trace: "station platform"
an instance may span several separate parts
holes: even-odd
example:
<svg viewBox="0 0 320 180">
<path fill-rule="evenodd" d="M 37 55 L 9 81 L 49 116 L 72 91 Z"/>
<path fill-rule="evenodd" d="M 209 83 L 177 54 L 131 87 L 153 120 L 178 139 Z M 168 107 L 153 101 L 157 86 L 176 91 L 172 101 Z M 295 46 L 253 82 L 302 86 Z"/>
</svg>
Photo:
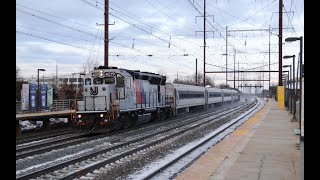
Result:
<svg viewBox="0 0 320 180">
<path fill-rule="evenodd" d="M 69 116 L 73 113 L 75 113 L 75 110 L 63 110 L 65 111 L 60 111 L 44 112 L 32 113 L 20 114 L 16 114 L 16 121 L 23 120 L 28 119 L 26 120 L 35 119 L 43 118 L 54 117 L 65 117 Z"/>
<path fill-rule="evenodd" d="M 298 122 L 291 122 L 292 115 L 288 114 L 288 110 L 278 110 L 277 103 L 274 99 L 268 99 L 268 103 L 253 116 L 239 127 L 227 137 L 210 149 L 176 177 L 173 179 L 178 180 L 240 180 L 294 180 L 303 179 L 303 161 L 303 148 L 299 148 L 299 136 L 295 134 L 294 129 L 299 127 Z"/>
<path fill-rule="evenodd" d="M 49 118 L 70 118 L 72 113 L 75 113 L 75 110 L 63 110 L 65 111 L 60 111 L 44 112 L 32 113 L 20 114 L 16 114 L 16 137 L 19 137 L 21 134 L 21 127 L 19 121 L 22 120 L 28 120 L 39 121 L 43 121 L 43 128 L 47 130 L 50 129 L 50 125 Z"/>
</svg>

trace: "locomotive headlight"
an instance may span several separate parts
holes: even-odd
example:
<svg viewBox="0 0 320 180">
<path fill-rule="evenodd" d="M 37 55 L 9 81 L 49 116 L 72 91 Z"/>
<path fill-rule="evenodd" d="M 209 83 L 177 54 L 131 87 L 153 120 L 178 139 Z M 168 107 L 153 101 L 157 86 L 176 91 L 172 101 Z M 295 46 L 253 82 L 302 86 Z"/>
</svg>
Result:
<svg viewBox="0 0 320 180">
<path fill-rule="evenodd" d="M 100 117 L 103 117 L 103 114 L 100 114 Z"/>
<path fill-rule="evenodd" d="M 104 74 L 104 71 L 102 70 L 99 71 L 99 75 L 101 78 Z"/>
<path fill-rule="evenodd" d="M 78 118 L 81 118 L 81 115 L 79 113 Z"/>
</svg>

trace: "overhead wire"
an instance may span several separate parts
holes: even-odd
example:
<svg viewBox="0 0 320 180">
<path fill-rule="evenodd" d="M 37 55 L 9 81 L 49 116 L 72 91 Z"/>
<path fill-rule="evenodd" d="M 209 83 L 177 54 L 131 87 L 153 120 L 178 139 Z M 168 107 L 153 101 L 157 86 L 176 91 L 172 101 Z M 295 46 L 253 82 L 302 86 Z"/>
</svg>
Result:
<svg viewBox="0 0 320 180">
<path fill-rule="evenodd" d="M 72 38 L 80 40 L 87 41 L 87 42 L 91 40 L 81 38 L 68 35 L 58 34 L 60 33 L 51 32 L 43 30 L 33 28 L 20 25 L 16 24 L 17 27 L 20 27 L 36 31 L 43 32 L 50 34 L 61 36 L 66 37 Z"/>
<path fill-rule="evenodd" d="M 91 51 L 91 50 L 86 48 L 74 45 L 73 45 L 66 43 L 54 40 L 47 38 L 32 34 L 23 32 L 16 30 L 17 33 L 23 34 L 25 35 L 34 37 L 45 40 L 57 43 L 64 45 L 65 45 L 77 48 L 82 49 L 89 51 Z"/>
</svg>

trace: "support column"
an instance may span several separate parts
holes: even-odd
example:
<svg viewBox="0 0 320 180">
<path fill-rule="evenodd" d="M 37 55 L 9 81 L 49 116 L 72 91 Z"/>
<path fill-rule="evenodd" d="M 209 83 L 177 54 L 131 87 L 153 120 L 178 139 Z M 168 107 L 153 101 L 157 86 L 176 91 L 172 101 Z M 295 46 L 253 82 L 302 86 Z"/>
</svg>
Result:
<svg viewBox="0 0 320 180">
<path fill-rule="evenodd" d="M 46 130 L 50 130 L 51 128 L 49 118 L 44 118 L 43 121 L 43 129 Z"/>
</svg>

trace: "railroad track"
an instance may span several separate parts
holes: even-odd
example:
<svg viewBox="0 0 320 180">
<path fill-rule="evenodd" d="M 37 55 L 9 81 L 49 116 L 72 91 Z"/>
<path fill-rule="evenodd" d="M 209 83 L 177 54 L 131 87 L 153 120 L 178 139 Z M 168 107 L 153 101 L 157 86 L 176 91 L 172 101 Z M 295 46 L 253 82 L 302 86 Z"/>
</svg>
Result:
<svg viewBox="0 0 320 180">
<path fill-rule="evenodd" d="M 153 129 L 153 126 L 159 126 L 160 123 L 164 126 L 172 125 L 172 119 L 168 119 L 170 120 L 156 122 L 152 124 L 146 124 L 118 131 L 95 136 L 95 134 L 89 135 L 91 134 L 79 134 L 67 135 L 67 137 L 56 139 L 51 141 L 47 141 L 39 143 L 33 143 L 30 145 L 24 146 L 18 145 L 16 148 L 16 160 L 52 151 L 53 150 L 57 150 L 66 147 L 75 145 L 89 141 L 110 136 L 131 136 L 131 131 L 136 131 L 133 133 L 142 133 L 150 130 L 147 129 Z M 209 114 L 199 115 L 204 112 L 193 113 L 189 118 L 194 117 L 206 117 L 218 112 L 222 112 L 227 108 L 219 108 Z M 188 116 L 188 114 L 184 114 L 178 118 L 173 120 L 178 122 Z M 231 107 L 236 107 L 235 105 Z M 115 138 L 118 139 L 120 138 Z"/>
<path fill-rule="evenodd" d="M 176 156 L 169 161 L 168 161 L 157 168 L 155 168 L 151 171 L 144 174 L 143 177 L 139 177 L 139 179 L 145 179 L 143 180 L 155 178 L 156 179 L 162 179 L 165 177 L 161 177 L 161 175 L 167 169 L 176 164 L 178 164 L 179 160 L 188 156 L 193 152 L 198 149 L 205 145 L 209 142 L 215 139 L 216 140 L 214 144 L 215 144 L 228 135 L 228 134 L 233 131 L 228 131 L 230 127 L 235 129 L 235 128 L 243 123 L 244 122 L 239 122 L 249 114 L 255 110 L 256 110 L 260 103 L 256 103 L 255 105 L 244 114 L 228 123 L 227 123 L 222 126 L 216 131 L 210 134 L 210 135 L 196 143 L 191 147 L 190 147 L 184 151 L 186 152 L 181 153 L 177 156 Z M 193 160 L 188 159 L 188 163 L 184 162 L 186 165 L 181 167 L 181 164 L 179 170 L 180 171 L 175 172 L 169 179 L 174 179 L 177 175 L 182 169 L 186 169 L 194 160 L 201 156 L 204 152 L 197 155 L 199 156 L 193 157 Z M 221 135 L 221 134 L 225 134 L 221 137 L 218 138 L 216 137 Z M 171 173 L 172 174 L 171 170 L 167 170 Z M 210 148 L 211 144 L 207 146 Z M 238 122 L 237 126 L 234 125 Z"/>
<path fill-rule="evenodd" d="M 96 135 L 94 134 L 87 137 L 88 134 L 73 134 L 72 136 L 60 139 L 57 139 L 53 141 L 50 141 L 38 144 L 35 144 L 31 146 L 17 148 L 16 151 L 16 160 L 31 156 L 37 155 L 43 153 L 48 152 L 62 148 L 78 144 L 84 142 L 89 141 L 98 137 L 93 137 Z M 106 135 L 100 135 L 100 137 L 104 137 Z"/>
<path fill-rule="evenodd" d="M 207 123 L 214 121 L 212 120 L 218 121 L 218 118 L 226 117 L 226 114 L 231 114 L 242 110 L 251 105 L 247 102 L 246 106 L 238 107 L 234 108 L 230 110 L 218 113 L 216 112 L 213 116 L 205 118 L 201 117 L 191 119 L 167 128 L 162 129 L 136 138 L 132 138 L 126 142 L 119 142 L 115 144 L 97 151 L 83 155 L 79 157 L 72 158 L 66 161 L 59 163 L 54 163 L 44 168 L 39 169 L 30 173 L 25 174 L 21 173 L 17 175 L 17 179 L 26 179 L 35 178 L 39 177 L 40 179 L 44 178 L 65 179 L 71 179 L 76 178 L 87 173 L 95 170 L 104 166 L 120 160 L 121 159 L 134 155 L 134 154 L 147 149 L 175 137 L 180 135 L 185 132 L 192 130 Z"/>
<path fill-rule="evenodd" d="M 73 133 L 74 131 L 70 129 L 62 129 L 64 130 L 59 130 L 52 132 L 43 132 L 41 133 L 35 132 L 35 134 L 29 135 L 23 136 L 25 137 L 20 137 L 16 139 L 16 145 L 25 144 L 34 141 L 40 141 L 38 140 L 49 138 Z"/>
<path fill-rule="evenodd" d="M 93 140 L 106 137 L 111 135 L 116 136 L 114 135 L 130 136 L 130 132 L 139 129 L 139 131 L 146 131 L 147 128 L 151 129 L 154 127 L 152 126 L 157 126 L 162 123 L 163 124 L 165 124 L 172 125 L 172 121 L 168 120 L 169 121 L 162 121 L 156 122 L 153 124 L 140 125 L 140 126 L 129 128 L 129 129 L 112 132 L 106 134 L 94 136 L 96 135 L 92 134 L 93 135 L 87 134 L 77 134 L 71 135 L 65 138 L 60 138 L 52 141 L 48 141 L 40 143 L 33 143 L 32 145 L 21 147 L 17 146 L 16 151 L 16 160 L 32 156 L 66 147 L 79 144 L 84 142 Z M 223 109 L 217 109 L 217 110 L 205 115 L 201 115 L 200 116 L 201 112 L 192 114 L 191 116 L 194 117 L 204 117 L 218 112 L 222 112 L 225 110 Z M 186 114 L 174 120 L 178 121 L 188 115 Z M 88 136 L 90 135 L 90 137 L 85 137 L 83 136 Z M 166 126 L 168 125 L 163 125 Z"/>
</svg>

